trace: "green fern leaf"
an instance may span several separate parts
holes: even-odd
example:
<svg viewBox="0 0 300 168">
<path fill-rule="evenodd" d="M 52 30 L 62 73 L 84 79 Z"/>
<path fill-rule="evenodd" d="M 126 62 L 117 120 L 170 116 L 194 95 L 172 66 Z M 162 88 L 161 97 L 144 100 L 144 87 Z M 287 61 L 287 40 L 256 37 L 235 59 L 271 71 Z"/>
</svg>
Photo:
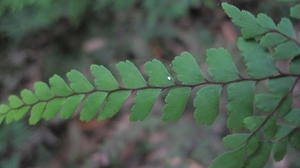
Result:
<svg viewBox="0 0 300 168">
<path fill-rule="evenodd" d="M 70 118 L 76 111 L 80 103 L 83 99 L 85 96 L 81 94 L 79 95 L 75 95 L 68 98 L 66 100 L 62 107 L 60 115 L 61 118 L 64 119 Z"/>
<path fill-rule="evenodd" d="M 286 100 L 284 101 L 283 102 L 281 106 L 279 107 L 278 111 L 278 115 L 279 117 L 283 117 L 290 112 L 290 111 L 292 107 L 293 101 L 293 97 L 291 96 L 287 96 Z"/>
<path fill-rule="evenodd" d="M 289 139 L 290 144 L 294 147 L 298 149 L 300 149 L 300 130 L 298 129 L 292 133 Z"/>
<path fill-rule="evenodd" d="M 242 133 L 244 134 L 232 134 L 225 136 L 222 140 L 224 144 L 224 146 L 230 149 L 235 149 L 243 145 L 248 138 L 249 136 L 249 134 Z"/>
<path fill-rule="evenodd" d="M 91 72 L 95 79 L 94 82 L 96 86 L 97 89 L 102 90 L 113 90 L 119 88 L 119 85 L 117 81 L 109 70 L 103 66 L 93 65 L 90 68 Z"/>
<path fill-rule="evenodd" d="M 229 104 L 227 105 L 228 115 L 228 119 L 227 124 L 228 128 L 229 128 L 234 131 L 239 131 L 244 128 L 243 119 L 253 114 L 253 109 L 254 96 L 255 88 L 255 83 L 253 82 L 241 82 L 239 83 L 235 83 L 228 86 L 227 91 Z"/>
<path fill-rule="evenodd" d="M 116 67 L 122 79 L 122 82 L 125 88 L 135 88 L 144 87 L 146 86 L 146 82 L 141 74 L 137 68 L 132 62 L 128 61 L 124 62 L 121 62 L 116 65 Z"/>
<path fill-rule="evenodd" d="M 1 104 L 0 107 L 0 114 L 4 114 L 8 112 L 10 109 L 10 107 L 9 106 L 5 104 Z"/>
<path fill-rule="evenodd" d="M 264 77 L 273 75 L 277 73 L 276 67 L 273 60 L 272 56 L 267 53 L 264 49 L 257 44 L 253 42 L 248 42 L 240 38 L 237 44 L 239 49 L 243 52 L 242 56 L 244 57 L 247 68 L 248 73 L 250 77 L 257 78 L 262 78 Z"/>
<path fill-rule="evenodd" d="M 277 96 L 270 94 L 257 94 L 255 97 L 255 104 L 257 108 L 258 109 L 263 112 L 270 112 L 274 111 L 281 99 L 279 96 Z"/>
<path fill-rule="evenodd" d="M 207 50 L 207 57 L 208 71 L 209 73 L 215 81 L 224 82 L 237 79 L 238 77 L 238 71 L 233 61 L 232 57 L 228 51 L 222 48 L 212 48 Z"/>
<path fill-rule="evenodd" d="M 266 138 L 270 138 L 270 139 L 274 137 L 277 132 L 278 128 L 279 128 L 277 123 L 277 119 L 275 115 L 274 117 L 273 117 L 267 121 L 263 130 L 264 135 Z"/>
<path fill-rule="evenodd" d="M 53 93 L 47 84 L 43 82 L 36 82 L 34 85 L 35 93 L 36 97 L 41 100 L 47 100 L 53 97 L 54 95 Z"/>
<path fill-rule="evenodd" d="M 119 112 L 122 106 L 129 96 L 130 96 L 131 92 L 132 91 L 121 91 L 117 92 L 114 92 L 109 95 L 107 99 L 107 103 L 104 106 L 103 112 L 100 114 L 99 119 L 102 120 L 113 117 L 115 115 Z"/>
<path fill-rule="evenodd" d="M 5 121 L 6 116 L 7 112 L 11 109 L 10 108 L 9 106 L 5 104 L 1 104 L 0 107 L 0 124 L 4 121 Z"/>
<path fill-rule="evenodd" d="M 67 96 L 71 94 L 72 92 L 72 91 L 66 83 L 60 76 L 56 75 L 55 75 L 49 79 L 49 83 L 52 90 L 55 95 L 60 96 Z"/>
<path fill-rule="evenodd" d="M 274 143 L 272 147 L 272 151 L 274 160 L 277 161 L 281 161 L 283 159 L 287 152 L 288 142 L 287 138 L 286 140 L 285 138 L 284 140 L 277 142 Z"/>
<path fill-rule="evenodd" d="M 267 30 L 259 25 L 256 20 L 256 19 L 252 14 L 247 11 L 241 11 L 237 8 L 234 6 L 227 3 L 222 3 L 222 6 L 226 14 L 231 18 L 233 23 L 241 28 L 241 30 L 243 37 L 247 39 L 248 38 L 254 37 L 261 34 L 266 32 Z"/>
<path fill-rule="evenodd" d="M 278 60 L 286 60 L 290 58 L 294 57 L 300 54 L 300 47 L 296 44 L 292 42 L 284 42 L 286 43 L 279 44 L 275 49 L 274 58 Z"/>
<path fill-rule="evenodd" d="M 47 104 L 48 103 L 42 102 L 40 103 L 39 103 L 33 106 L 31 112 L 31 114 L 29 120 L 29 124 L 34 125 L 41 120 L 43 113 Z"/>
<path fill-rule="evenodd" d="M 298 56 L 294 58 L 290 64 L 290 72 L 293 74 L 298 74 L 299 76 L 300 72 L 300 67 L 299 69 L 300 65 L 300 57 Z"/>
<path fill-rule="evenodd" d="M 155 59 L 154 60 L 147 62 L 144 66 L 145 72 L 149 77 L 148 81 L 151 86 L 155 86 L 160 87 L 169 86 L 173 84 L 174 84 L 174 79 L 173 79 L 168 71 L 164 65 L 159 61 Z"/>
<path fill-rule="evenodd" d="M 67 77 L 70 83 L 70 86 L 75 92 L 80 93 L 89 92 L 93 90 L 94 88 L 92 84 L 88 81 L 82 73 L 76 70 L 71 70 L 71 71 L 67 73 Z"/>
<path fill-rule="evenodd" d="M 186 52 L 185 52 L 178 56 L 173 60 L 172 64 L 172 68 L 176 74 L 177 79 L 184 84 L 198 84 L 204 82 L 203 76 L 199 66 L 196 61 L 192 55 Z"/>
<path fill-rule="evenodd" d="M 82 111 L 80 113 L 80 120 L 83 121 L 89 121 L 95 117 L 99 111 L 101 106 L 105 99 L 107 95 L 107 93 L 101 92 L 95 92 L 90 95 L 84 100 L 83 105 Z"/>
<path fill-rule="evenodd" d="M 22 99 L 24 102 L 24 103 L 30 105 L 28 104 L 33 104 L 37 102 L 38 100 L 36 96 L 32 93 L 33 92 L 27 89 L 23 89 L 25 90 L 22 90 L 20 94 Z"/>
<path fill-rule="evenodd" d="M 279 32 L 280 32 L 285 35 L 291 38 L 294 38 L 295 36 L 295 34 L 292 22 L 291 23 L 290 19 L 286 18 L 283 18 L 278 25 L 278 28 Z"/>
<path fill-rule="evenodd" d="M 270 91 L 275 94 L 281 96 L 283 96 L 288 93 L 291 89 L 294 83 L 295 82 L 293 78 L 285 77 L 287 78 L 280 78 L 276 79 L 268 80 L 268 86 Z"/>
<path fill-rule="evenodd" d="M 244 120 L 245 127 L 250 131 L 252 132 L 258 129 L 263 122 L 264 122 L 265 118 L 264 116 L 248 116 L 250 117 L 246 117 Z"/>
<path fill-rule="evenodd" d="M 197 122 L 204 125 L 212 125 L 219 113 L 219 101 L 222 89 L 220 86 L 216 85 L 210 85 L 212 86 L 207 86 L 202 88 L 198 91 L 196 96 L 194 100 L 194 105 L 196 108 L 195 113 L 194 111 L 194 116 Z"/>
<path fill-rule="evenodd" d="M 298 4 L 290 8 L 290 16 L 298 19 L 300 18 L 300 4 Z"/>
<path fill-rule="evenodd" d="M 255 135 L 257 136 L 253 136 L 252 138 L 246 140 L 245 142 L 246 144 L 248 140 L 248 144 L 246 145 L 247 149 L 247 151 L 246 151 L 248 156 L 250 156 L 254 154 L 258 151 L 259 147 L 260 147 L 261 139 L 259 136 L 260 135 Z"/>
<path fill-rule="evenodd" d="M 260 140 L 258 136 L 255 136 L 249 140 L 250 134 L 240 133 L 238 134 L 231 134 L 224 137 L 223 140 L 224 146 L 230 149 L 237 149 L 241 147 L 244 147 L 246 143 L 247 145 L 246 150 L 246 154 L 249 155 L 253 155 L 251 154 L 255 153 L 259 146 Z"/>
<path fill-rule="evenodd" d="M 2 114 L 0 114 L 0 124 L 2 124 L 5 119 L 6 116 Z"/>
<path fill-rule="evenodd" d="M 176 121 L 180 118 L 182 114 L 185 109 L 187 103 L 191 92 L 191 88 L 187 87 L 181 87 L 179 88 L 175 88 L 171 89 L 166 97 L 165 102 L 166 100 L 166 105 L 164 106 L 162 119 L 165 121 L 169 121 L 172 122 Z"/>
<path fill-rule="evenodd" d="M 296 108 L 292 109 L 289 113 L 289 114 L 286 115 L 284 119 L 291 124 L 295 125 L 300 126 L 300 108 Z"/>
<path fill-rule="evenodd" d="M 256 152 L 256 154 L 251 156 L 245 167 L 246 168 L 263 168 L 266 164 L 269 159 L 271 152 L 271 145 L 267 142 L 262 142 L 262 143 Z"/>
<path fill-rule="evenodd" d="M 136 96 L 134 100 L 135 103 L 131 110 L 132 112 L 130 116 L 130 120 L 133 121 L 140 121 L 144 120 L 151 111 L 153 106 L 155 103 L 157 99 L 160 94 L 161 90 L 159 89 L 146 89 L 144 90 L 138 91 Z"/>
<path fill-rule="evenodd" d="M 211 168 L 242 168 L 244 164 L 244 156 L 245 150 L 244 148 L 233 151 L 227 152 L 219 156 L 215 159 L 213 161 L 211 166 L 208 167 Z"/>
<path fill-rule="evenodd" d="M 15 114 L 16 114 L 18 110 L 10 110 L 7 114 L 5 120 L 6 124 L 8 124 L 12 123 L 15 119 Z"/>
<path fill-rule="evenodd" d="M 280 125 L 277 132 L 275 133 L 277 134 L 273 137 L 276 139 L 281 139 L 285 137 L 291 133 L 294 129 L 294 128 L 293 126 L 285 125 Z"/>
<path fill-rule="evenodd" d="M 29 113 L 30 107 L 31 106 L 23 106 L 25 107 L 21 107 L 18 111 L 17 109 L 16 112 L 14 114 L 14 120 L 17 121 L 22 119 L 27 113 L 28 111 Z"/>
<path fill-rule="evenodd" d="M 256 20 L 259 25 L 265 28 L 270 29 L 276 30 L 277 28 L 277 27 L 273 20 L 268 16 L 265 14 L 261 13 L 257 15 L 257 19 Z"/>
<path fill-rule="evenodd" d="M 46 120 L 49 120 L 56 116 L 56 115 L 60 110 L 62 107 L 62 106 L 66 100 L 65 98 L 56 98 L 58 99 L 54 99 L 50 101 L 49 102 L 46 106 L 45 110 L 42 117 Z"/>
<path fill-rule="evenodd" d="M 277 33 L 271 32 L 269 33 L 268 33 L 260 39 L 260 45 L 264 47 L 272 47 L 282 43 L 286 41 L 286 38 L 283 36 Z"/>
<path fill-rule="evenodd" d="M 18 97 L 14 95 L 10 95 L 12 96 L 9 96 L 8 100 L 9 102 L 9 106 L 13 108 L 17 108 L 23 105 L 23 104 L 22 100 Z"/>
</svg>

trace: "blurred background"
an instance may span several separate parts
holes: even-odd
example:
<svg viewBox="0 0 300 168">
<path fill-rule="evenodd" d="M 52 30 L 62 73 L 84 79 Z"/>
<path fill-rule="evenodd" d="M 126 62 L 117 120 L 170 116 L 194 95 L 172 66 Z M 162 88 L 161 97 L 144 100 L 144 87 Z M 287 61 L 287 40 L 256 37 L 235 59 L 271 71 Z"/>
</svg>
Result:
<svg viewBox="0 0 300 168">
<path fill-rule="evenodd" d="M 33 82 L 39 80 L 45 81 L 54 74 L 63 75 L 71 69 L 79 69 L 88 76 L 89 64 L 100 64 L 109 67 L 113 70 L 113 65 L 119 61 L 128 59 L 132 61 L 141 67 L 144 62 L 155 58 L 161 60 L 167 65 L 177 55 L 184 51 L 189 51 L 196 57 L 199 62 L 205 60 L 205 50 L 210 47 L 225 47 L 235 55 L 239 54 L 235 46 L 239 32 L 225 15 L 220 6 L 223 1 L 217 0 L 0 0 L 0 98 L 3 103 L 9 94 L 18 94 L 22 88 L 32 88 Z M 55 120 L 47 122 L 41 122 L 36 126 L 32 127 L 28 125 L 26 121 L 0 126 L 0 168 L 148 168 L 186 168 L 206 168 L 213 158 L 225 150 L 221 142 L 222 137 L 229 132 L 224 123 L 225 108 L 213 127 L 198 126 L 192 118 L 192 109 L 190 105 L 181 120 L 175 123 L 164 123 L 160 121 L 162 99 L 158 100 L 151 115 L 143 122 L 132 123 L 128 121 L 129 110 L 132 104 L 132 97 L 125 104 L 120 114 L 109 120 L 99 122 L 95 121 L 85 123 L 79 122 L 76 117 L 67 121 Z M 227 0 L 232 4 L 255 13 L 262 12 L 266 13 L 277 21 L 283 16 L 288 16 L 288 4 L 277 2 L 273 0 Z M 282 168 L 300 168 L 299 155 L 290 150 L 288 157 L 282 162 L 275 164 L 271 161 L 268 166 Z"/>
</svg>

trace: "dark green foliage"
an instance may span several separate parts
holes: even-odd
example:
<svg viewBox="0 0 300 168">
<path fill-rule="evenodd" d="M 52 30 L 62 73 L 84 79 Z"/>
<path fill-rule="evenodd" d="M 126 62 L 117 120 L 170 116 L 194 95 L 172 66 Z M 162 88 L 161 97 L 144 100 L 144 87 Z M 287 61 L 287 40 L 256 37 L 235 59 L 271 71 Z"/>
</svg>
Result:
<svg viewBox="0 0 300 168">
<path fill-rule="evenodd" d="M 159 20 L 176 19 L 185 15 L 188 13 L 188 9 L 192 7 L 205 6 L 209 8 L 215 7 L 215 2 L 212 0 L 191 0 L 187 1 L 177 0 L 173 1 L 147 0 L 142 1 L 134 0 L 120 1 L 122 0 L 88 0 L 84 1 L 76 0 L 66 0 L 62 1 L 52 0 L 44 0 L 40 1 L 36 0 L 2 0 L 0 3 L 0 32 L 2 32 L 14 40 L 18 40 L 35 31 L 45 29 L 54 25 L 61 19 L 67 19 L 71 25 L 78 26 L 80 22 L 84 22 L 84 17 L 89 11 L 93 15 L 104 15 L 111 12 L 118 15 L 124 11 L 134 10 L 138 3 L 146 14 L 146 15 L 143 21 L 147 28 L 151 28 L 157 25 Z M 56 12 L 52 12 L 54 8 Z"/>
<path fill-rule="evenodd" d="M 19 123 L 14 123 L 10 125 L 1 128 L 0 137 L 0 154 L 1 156 L 0 167 L 7 168 L 17 168 L 22 167 L 21 160 L 22 162 L 22 156 L 21 152 L 9 152 L 10 150 L 19 151 L 27 144 L 28 139 L 33 135 L 30 129 L 26 128 L 25 124 L 21 122 L 17 122 Z"/>
<path fill-rule="evenodd" d="M 257 17 L 246 11 L 242 11 L 226 2 L 222 6 L 235 25 L 241 28 L 242 37 L 238 40 L 238 47 L 242 54 L 243 62 L 246 68 L 246 75 L 242 75 L 242 71 L 238 69 L 231 54 L 223 48 L 212 48 L 207 50 L 207 60 L 201 64 L 207 64 L 207 73 L 203 71 L 193 56 L 189 53 L 185 52 L 174 58 L 170 67 L 166 67 L 159 60 L 153 60 L 144 64 L 145 75 L 130 61 L 119 62 L 116 66 L 121 82 L 104 66 L 92 65 L 90 69 L 91 73 L 94 78 L 93 82 L 89 81 L 82 73 L 76 70 L 72 70 L 66 74 L 69 83 L 59 76 L 55 75 L 49 79 L 49 85 L 43 82 L 36 82 L 34 86 L 34 92 L 24 89 L 19 96 L 13 95 L 9 96 L 7 104 L 0 105 L 0 121 L 9 124 L 24 117 L 29 114 L 29 123 L 33 125 L 38 123 L 42 118 L 48 120 L 55 117 L 66 119 L 78 114 L 81 121 L 89 121 L 95 119 L 103 120 L 115 116 L 120 110 L 130 95 L 134 95 L 134 104 L 131 109 L 130 121 L 142 121 L 150 114 L 155 103 L 163 91 L 166 93 L 162 116 L 163 121 L 173 122 L 181 119 L 190 98 L 195 106 L 194 117 L 199 124 L 210 125 L 214 123 L 220 111 L 220 100 L 222 96 L 222 92 L 226 93 L 226 106 L 228 114 L 227 126 L 233 133 L 223 139 L 225 146 L 231 150 L 217 157 L 211 164 L 211 168 L 263 168 L 272 153 L 275 160 L 278 161 L 283 159 L 287 150 L 288 143 L 297 148 L 299 147 L 299 139 L 300 111 L 292 105 L 294 89 L 300 78 L 299 74 L 300 65 L 299 61 L 300 43 L 295 36 L 293 25 L 289 18 L 284 18 L 276 25 L 272 19 L 264 14 L 258 14 Z M 289 61 L 289 71 L 283 72 L 275 63 L 280 60 Z M 256 92 L 257 83 L 267 82 L 268 92 Z M 293 16 L 297 16 L 297 6 L 291 9 Z M 199 88 L 194 98 L 191 94 L 195 88 Z M 148 8 L 156 2 L 147 1 Z M 175 13 L 181 10 L 170 9 Z M 113 6 L 118 8 L 117 2 Z M 278 121 L 284 119 L 284 123 Z"/>
</svg>

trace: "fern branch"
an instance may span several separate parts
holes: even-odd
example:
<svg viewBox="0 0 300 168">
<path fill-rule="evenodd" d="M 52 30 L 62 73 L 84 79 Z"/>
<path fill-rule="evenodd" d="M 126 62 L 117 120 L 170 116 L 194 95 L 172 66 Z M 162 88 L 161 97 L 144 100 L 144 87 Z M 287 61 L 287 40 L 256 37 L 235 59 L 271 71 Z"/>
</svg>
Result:
<svg viewBox="0 0 300 168">
<path fill-rule="evenodd" d="M 79 93 L 75 92 L 67 96 L 58 96 L 56 95 L 51 98 L 47 100 L 39 100 L 36 102 L 32 104 L 25 104 L 17 108 L 12 108 L 8 111 L 5 113 L 9 113 L 11 111 L 18 110 L 24 107 L 25 106 L 33 106 L 40 103 L 44 102 L 47 103 L 51 101 L 52 100 L 62 98 L 67 98 L 72 96 L 81 95 L 87 95 L 85 96 L 92 94 L 92 93 L 103 92 L 110 94 L 115 92 L 124 91 L 137 91 L 149 89 L 160 89 L 164 90 L 173 88 L 182 87 L 187 87 L 194 88 L 207 85 L 221 85 L 223 86 L 235 83 L 246 81 L 251 81 L 258 82 L 266 80 L 282 78 L 289 77 L 293 77 L 299 79 L 300 75 L 295 74 L 283 73 L 279 73 L 281 74 L 269 76 L 261 78 L 240 78 L 238 79 L 225 82 L 207 81 L 203 83 L 191 84 L 176 84 L 168 86 L 161 87 L 157 86 L 148 86 L 136 88 L 121 88 L 110 90 L 104 90 L 94 89 L 90 91 L 86 92 L 81 92 Z"/>
<path fill-rule="evenodd" d="M 294 83 L 293 85 L 287 94 L 284 95 L 279 102 L 273 111 L 274 112 L 272 112 L 268 115 L 267 116 L 259 126 L 259 127 L 252 132 L 245 142 L 246 144 L 247 145 L 252 138 L 259 132 L 263 129 L 267 122 L 275 115 L 278 110 L 286 100 L 291 93 L 293 93 L 295 87 L 300 78 L 297 78 Z"/>
<path fill-rule="evenodd" d="M 274 115 L 276 115 L 279 110 L 279 109 L 283 104 L 286 100 L 290 94 L 292 94 L 296 86 L 296 85 L 300 79 L 300 78 L 296 78 L 296 79 L 289 91 L 282 97 L 277 105 L 273 111 L 269 114 L 267 116 L 259 126 L 248 136 L 244 143 L 246 151 L 247 151 L 248 147 L 249 149 L 249 144 L 252 139 L 261 131 Z M 253 153 L 249 155 L 245 151 L 244 156 L 244 161 L 243 168 L 247 166 L 247 162 L 250 157 L 255 155 L 255 153 Z M 275 139 L 274 142 L 278 142 L 290 136 L 297 128 L 298 127 L 294 128 L 293 129 L 290 133 L 283 137 L 279 139 Z"/>
</svg>

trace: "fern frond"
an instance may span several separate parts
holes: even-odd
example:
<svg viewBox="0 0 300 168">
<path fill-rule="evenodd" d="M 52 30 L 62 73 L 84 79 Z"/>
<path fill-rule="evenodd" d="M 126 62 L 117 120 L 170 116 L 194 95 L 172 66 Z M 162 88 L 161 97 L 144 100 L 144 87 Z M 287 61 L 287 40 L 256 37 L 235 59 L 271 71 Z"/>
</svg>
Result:
<svg viewBox="0 0 300 168">
<path fill-rule="evenodd" d="M 67 73 L 68 85 L 61 76 L 55 75 L 49 79 L 49 85 L 43 82 L 36 82 L 34 85 L 34 92 L 27 89 L 22 90 L 20 96 L 10 95 L 8 99 L 8 104 L 1 105 L 1 114 L 7 123 L 11 123 L 15 118 L 20 119 L 30 111 L 30 124 L 34 124 L 41 119 L 49 120 L 56 116 L 60 112 L 60 117 L 64 119 L 71 117 L 82 103 L 82 109 L 79 113 L 81 121 L 89 121 L 97 117 L 99 111 L 102 111 L 99 118 L 103 119 L 114 116 L 119 110 L 126 99 L 131 95 L 133 91 L 138 91 L 135 100 L 135 104 L 132 109 L 131 121 L 143 120 L 151 110 L 162 90 L 170 91 L 166 97 L 166 104 L 164 108 L 163 119 L 169 121 L 175 121 L 179 119 L 190 96 L 191 90 L 198 87 L 203 86 L 197 93 L 194 104 L 197 109 L 195 115 L 198 121 L 203 120 L 200 113 L 207 113 L 205 115 L 215 115 L 214 117 L 210 116 L 210 121 L 201 121 L 203 122 L 213 123 L 218 111 L 219 98 L 223 87 L 228 85 L 227 90 L 229 103 L 227 107 L 229 114 L 228 124 L 230 129 L 230 122 L 232 119 L 235 123 L 252 114 L 252 105 L 255 99 L 258 109 L 264 111 L 268 111 L 272 110 L 271 105 L 265 103 L 261 105 L 258 103 L 268 101 L 275 106 L 277 101 L 273 101 L 273 97 L 277 100 L 290 89 L 295 80 L 299 78 L 299 75 L 290 73 L 285 74 L 274 71 L 258 78 L 250 73 L 254 78 L 241 78 L 230 54 L 224 48 L 217 48 L 207 50 L 207 56 L 208 72 L 212 80 L 203 76 L 200 67 L 192 55 L 186 52 L 175 58 L 171 66 L 176 75 L 173 78 L 165 66 L 161 62 L 157 60 L 150 61 L 145 64 L 145 73 L 148 78 L 147 82 L 134 64 L 128 61 L 117 64 L 117 69 L 122 80 L 120 85 L 110 71 L 103 66 L 91 65 L 91 73 L 95 78 L 94 82 L 88 81 L 83 74 L 76 70 L 72 70 Z M 269 80 L 270 90 L 278 94 L 278 96 L 259 94 L 254 97 L 255 91 L 255 82 Z M 248 71 L 266 71 L 275 67 L 274 62 L 262 62 L 265 63 L 264 69 L 260 70 L 256 63 L 249 65 Z M 240 130 L 242 123 L 237 126 L 233 126 L 232 130 Z M 209 113 L 206 111 L 200 112 L 206 108 L 212 111 Z M 211 99 L 209 100 L 204 103 L 205 99 Z M 273 66 L 266 66 L 272 63 Z"/>
<path fill-rule="evenodd" d="M 20 96 L 13 95 L 9 96 L 7 104 L 0 105 L 0 122 L 10 123 L 23 118 L 29 113 L 29 123 L 33 125 L 38 123 L 41 119 L 49 120 L 55 117 L 66 119 L 70 118 L 78 113 L 80 121 L 89 121 L 95 119 L 103 120 L 115 116 L 120 110 L 130 95 L 135 95 L 130 117 L 130 121 L 142 121 L 151 113 L 153 106 L 163 91 L 167 93 L 162 114 L 162 120 L 172 122 L 179 120 L 184 112 L 192 91 L 197 91 L 196 96 L 192 98 L 195 109 L 194 118 L 199 124 L 210 125 L 214 123 L 220 111 L 220 100 L 222 96 L 222 92 L 226 92 L 227 100 L 226 108 L 228 112 L 227 127 L 237 134 L 231 134 L 223 138 L 225 146 L 232 150 L 223 154 L 213 161 L 211 168 L 240 168 L 244 167 L 251 168 L 263 168 L 272 152 L 276 161 L 281 160 L 285 155 L 288 142 L 299 149 L 300 133 L 300 110 L 292 105 L 295 94 L 295 87 L 300 78 L 300 60 L 297 56 L 300 52 L 300 43 L 295 37 L 293 26 L 289 19 L 285 18 L 277 25 L 266 15 L 260 13 L 257 17 L 246 11 L 242 11 L 231 5 L 223 2 L 223 8 L 235 24 L 241 28 L 244 39 L 240 38 L 238 42 L 238 47 L 241 51 L 247 74 L 246 76 L 241 74 L 229 52 L 223 48 L 216 48 L 208 49 L 206 53 L 208 59 L 202 64 L 207 64 L 208 70 L 205 74 L 193 56 L 186 51 L 173 60 L 170 68 L 166 68 L 163 63 L 155 59 L 144 64 L 145 75 L 141 73 L 139 69 L 130 61 L 120 62 L 116 66 L 121 82 L 117 81 L 113 74 L 105 66 L 92 65 L 90 71 L 95 80 L 91 82 L 80 72 L 74 69 L 67 73 L 68 83 L 62 77 L 55 75 L 49 79 L 49 85 L 43 82 L 35 82 L 34 91 L 26 90 L 21 91 Z M 290 70 L 283 73 L 276 65 L 277 60 L 288 60 Z M 262 93 L 257 93 L 257 82 L 267 82 L 268 90 Z M 264 47 L 274 47 L 275 53 L 269 53 Z"/>
<path fill-rule="evenodd" d="M 192 90 L 197 90 L 193 103 L 195 107 L 194 117 L 198 123 L 205 125 L 213 124 L 219 113 L 219 104 L 222 91 L 225 86 L 227 87 L 228 105 L 227 103 L 228 116 L 227 125 L 229 129 L 235 132 L 248 130 L 250 134 L 234 134 L 224 139 L 226 145 L 235 148 L 230 143 L 236 142 L 240 148 L 221 156 L 213 162 L 213 166 L 222 163 L 224 158 L 229 158 L 237 153 L 245 152 L 248 147 L 255 151 L 265 147 L 269 150 L 268 145 L 258 144 L 263 142 L 256 134 L 263 129 L 267 137 L 278 139 L 283 139 L 296 129 L 300 124 L 297 118 L 300 112 L 297 108 L 292 108 L 291 101 L 287 102 L 294 88 L 295 84 L 299 79 L 300 75 L 291 73 L 282 73 L 277 71 L 272 57 L 258 64 L 252 63 L 250 51 L 265 52 L 253 44 L 254 49 L 248 48 L 250 58 L 245 60 L 250 78 L 242 78 L 229 52 L 222 48 L 211 49 L 207 50 L 208 77 L 203 76 L 202 71 L 192 55 L 185 52 L 173 60 L 171 68 L 175 74 L 175 78 L 159 60 L 152 60 L 144 65 L 147 81 L 134 64 L 128 61 L 117 64 L 117 70 L 122 80 L 121 84 L 117 81 L 110 71 L 103 66 L 91 65 L 91 73 L 94 77 L 94 82 L 88 81 L 83 74 L 76 70 L 72 70 L 67 74 L 68 84 L 60 76 L 55 75 L 49 79 L 49 86 L 43 82 L 35 82 L 34 87 L 34 92 L 24 89 L 19 96 L 11 95 L 8 100 L 8 104 L 0 105 L 0 116 L 1 122 L 5 120 L 8 124 L 16 120 L 22 119 L 26 114 L 30 112 L 29 124 L 35 125 L 42 119 L 49 120 L 57 116 L 62 119 L 67 119 L 73 116 L 80 109 L 78 118 L 82 121 L 89 121 L 95 118 L 102 120 L 115 116 L 120 110 L 123 104 L 134 91 L 136 94 L 130 117 L 130 121 L 143 121 L 150 113 L 153 106 L 163 90 L 168 92 L 163 109 L 162 120 L 167 121 L 176 121 L 181 118 L 191 94 Z M 271 93 L 264 93 L 256 94 L 256 83 L 262 81 L 268 81 L 268 86 Z M 279 117 L 296 126 L 288 128 L 281 126 L 276 122 Z M 267 117 L 254 115 L 254 106 L 263 113 L 268 113 Z M 282 151 L 282 145 L 276 143 L 275 151 Z M 260 148 L 254 150 L 254 141 Z M 276 159 L 282 158 L 280 154 L 275 154 Z M 245 44 L 241 47 L 251 46 L 252 44 Z"/>
</svg>

